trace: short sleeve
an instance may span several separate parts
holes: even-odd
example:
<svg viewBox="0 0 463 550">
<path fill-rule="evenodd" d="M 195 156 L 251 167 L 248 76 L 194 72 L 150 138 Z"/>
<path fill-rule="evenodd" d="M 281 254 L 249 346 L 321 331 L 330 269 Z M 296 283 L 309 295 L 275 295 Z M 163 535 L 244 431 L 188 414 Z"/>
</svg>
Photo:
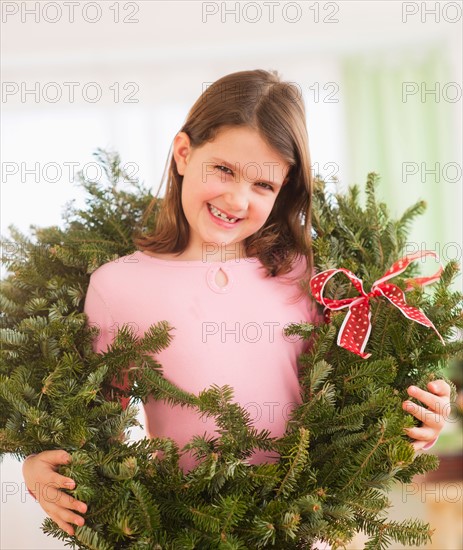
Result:
<svg viewBox="0 0 463 550">
<path fill-rule="evenodd" d="M 315 325 L 321 325 L 325 323 L 325 318 L 322 310 L 312 298 L 310 298 L 308 308 L 309 318 L 309 322 Z"/>
<path fill-rule="evenodd" d="M 88 318 L 87 325 L 98 328 L 100 332 L 94 339 L 92 343 L 94 353 L 104 353 L 113 342 L 116 332 L 117 325 L 112 316 L 109 308 L 99 291 L 96 290 L 91 277 L 87 292 L 84 307 L 84 312 Z M 127 375 L 125 375 L 122 383 L 119 383 L 115 380 L 112 381 L 112 385 L 123 389 L 127 388 L 128 384 Z M 121 398 L 121 406 L 125 409 L 129 402 L 129 398 Z"/>
<path fill-rule="evenodd" d="M 107 305 L 90 280 L 85 300 L 84 311 L 88 318 L 88 325 L 92 327 L 97 327 L 100 331 L 99 336 L 96 336 L 93 342 L 93 348 L 94 352 L 99 353 L 105 352 L 114 339 L 114 330 L 116 325 L 112 317 Z"/>
</svg>

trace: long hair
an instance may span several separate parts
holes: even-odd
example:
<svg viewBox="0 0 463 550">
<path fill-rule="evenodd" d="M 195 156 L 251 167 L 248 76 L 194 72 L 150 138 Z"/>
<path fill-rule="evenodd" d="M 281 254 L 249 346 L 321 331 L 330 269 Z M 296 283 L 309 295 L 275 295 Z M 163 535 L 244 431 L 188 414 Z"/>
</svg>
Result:
<svg viewBox="0 0 463 550">
<path fill-rule="evenodd" d="M 278 153 L 289 164 L 289 171 L 269 216 L 261 229 L 244 240 L 246 256 L 259 258 L 268 276 L 281 276 L 291 272 L 298 255 L 307 258 L 303 263 L 303 277 L 311 276 L 313 268 L 311 228 L 312 179 L 304 103 L 298 85 L 281 80 L 276 71 L 250 70 L 228 74 L 215 82 L 203 92 L 190 110 L 181 131 L 188 135 L 193 149 L 215 139 L 218 132 L 225 127 L 247 127 L 257 131 L 265 142 Z M 189 225 L 183 211 L 181 200 L 182 176 L 178 173 L 171 146 L 166 167 L 169 164 L 165 195 L 161 202 L 158 198 L 162 184 L 144 214 L 143 224 L 153 211 L 157 211 L 156 222 L 153 230 L 146 234 L 140 233 L 132 238 L 137 249 L 161 253 L 182 253 L 189 243 Z M 164 170 L 163 181 L 166 175 Z"/>
</svg>

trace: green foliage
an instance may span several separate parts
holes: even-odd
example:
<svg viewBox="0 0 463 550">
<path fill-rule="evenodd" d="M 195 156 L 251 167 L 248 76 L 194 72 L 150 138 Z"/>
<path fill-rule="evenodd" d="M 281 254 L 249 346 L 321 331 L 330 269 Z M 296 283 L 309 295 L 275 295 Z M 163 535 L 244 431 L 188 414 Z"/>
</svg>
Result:
<svg viewBox="0 0 463 550">
<path fill-rule="evenodd" d="M 103 185 L 80 180 L 89 195 L 83 211 L 68 205 L 65 228 L 32 228 L 33 239 L 10 227 L 11 240 L 4 240 L 2 258 L 10 273 L 1 288 L 0 451 L 20 457 L 47 449 L 66 449 L 73 459 L 61 472 L 77 480 L 76 489 L 68 492 L 87 503 L 86 524 L 71 538 L 49 519 L 44 522 L 44 531 L 76 549 L 238 550 L 268 548 L 285 550 L 309 548 L 317 538 L 329 541 L 334 548 L 341 548 L 362 528 L 369 536 L 368 549 L 385 549 L 395 541 L 418 545 L 429 539 L 429 527 L 417 521 L 388 522 L 386 514 L 389 503 L 386 492 L 394 481 L 409 482 L 414 475 L 437 467 L 437 459 L 429 454 L 416 457 L 402 429 L 413 425 L 413 419 L 400 408 L 409 384 L 422 386 L 440 374 L 447 361 L 463 355 L 463 344 L 455 339 L 455 331 L 463 328 L 461 293 L 449 291 L 459 267 L 451 261 L 431 294 L 418 287 L 407 293 L 407 302 L 423 310 L 448 343 L 444 347 L 433 331 L 406 319 L 395 307 L 379 299 L 371 302 L 373 330 L 366 350 L 372 355 L 367 361 L 337 346 L 336 339 L 346 311 L 333 313 L 330 324 L 317 327 L 307 323 L 291 325 L 286 331 L 314 342 L 310 351 L 300 357 L 302 404 L 293 411 L 285 435 L 278 440 L 254 428 L 248 412 L 233 402 L 233 388 L 213 386 L 194 396 L 168 382 L 154 356 L 172 341 L 168 319 L 159 322 L 138 338 L 128 325 L 121 327 L 107 353 L 94 354 L 91 343 L 99 330 L 87 326 L 83 306 L 90 275 L 101 264 L 133 252 L 133 230 L 147 228 L 143 215 L 151 200 L 149 192 L 121 171 L 119 157 L 99 151 L 96 155 L 108 179 Z M 362 279 L 366 290 L 403 254 L 409 223 L 424 210 L 423 202 L 410 207 L 399 220 L 391 220 L 385 205 L 375 201 L 376 175 L 368 175 L 365 210 L 358 202 L 359 188 L 351 186 L 346 195 L 330 195 L 323 181 L 315 181 L 313 224 L 316 235 L 314 247 L 317 270 L 346 267 Z M 219 429 L 214 437 L 194 437 L 183 450 L 168 438 L 127 442 L 126 431 L 136 424 L 136 404 L 149 396 L 196 409 L 198 415 L 213 416 Z M 331 298 L 355 297 L 356 291 L 347 279 L 337 276 L 328 283 L 326 295 Z M 277 463 L 250 465 L 248 460 L 254 448 L 280 454 Z M 189 450 L 199 459 L 197 467 L 185 474 L 179 467 L 180 454 Z M 129 390 L 123 391 L 112 382 L 129 365 Z M 161 203 L 155 202 L 149 223 L 154 222 Z M 407 269 L 407 278 L 419 271 L 414 263 Z M 404 275 L 392 281 L 404 289 Z M 120 398 L 131 399 L 124 411 Z M 131 187 L 122 191 L 121 179 Z"/>
</svg>

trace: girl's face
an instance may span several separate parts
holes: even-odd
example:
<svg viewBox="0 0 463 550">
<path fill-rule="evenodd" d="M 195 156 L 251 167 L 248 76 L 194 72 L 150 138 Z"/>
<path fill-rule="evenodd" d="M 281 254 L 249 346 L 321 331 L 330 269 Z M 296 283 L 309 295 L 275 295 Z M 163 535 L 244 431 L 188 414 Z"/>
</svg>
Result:
<svg viewBox="0 0 463 550">
<path fill-rule="evenodd" d="M 201 259 L 208 261 L 235 259 L 245 255 L 243 241 L 261 228 L 269 216 L 288 171 L 289 166 L 278 153 L 267 145 L 256 131 L 247 127 L 228 127 L 220 130 L 215 139 L 197 148 L 192 148 L 188 135 L 182 131 L 175 136 L 173 153 L 179 174 L 183 176 L 181 200 L 185 215 L 190 227 L 190 237 L 188 246 L 183 255 L 191 259 Z"/>
</svg>

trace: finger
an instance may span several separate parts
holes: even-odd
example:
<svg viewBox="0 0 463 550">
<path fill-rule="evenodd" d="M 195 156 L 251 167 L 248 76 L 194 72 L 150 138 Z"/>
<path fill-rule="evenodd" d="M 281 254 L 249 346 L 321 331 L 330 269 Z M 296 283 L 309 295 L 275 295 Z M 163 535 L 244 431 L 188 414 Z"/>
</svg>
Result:
<svg viewBox="0 0 463 550">
<path fill-rule="evenodd" d="M 52 505 L 46 510 L 49 516 L 57 523 L 71 524 L 81 526 L 85 525 L 85 519 L 81 516 L 69 510 L 67 510 L 55 505 Z"/>
<path fill-rule="evenodd" d="M 50 451 L 44 451 L 40 453 L 40 459 L 49 463 L 53 465 L 57 465 L 68 464 L 71 460 L 71 455 L 63 450 L 52 450 Z"/>
<path fill-rule="evenodd" d="M 54 519 L 52 518 L 55 522 L 60 528 L 71 536 L 75 535 L 75 528 L 74 524 L 80 526 L 85 524 L 80 522 L 76 523 L 78 521 L 77 520 L 70 523 L 60 520 Z M 83 520 L 83 518 L 80 519 Z"/>
<path fill-rule="evenodd" d="M 64 489 L 71 490 L 75 488 L 75 484 L 71 479 L 70 482 L 64 482 L 56 478 L 54 482 L 52 477 L 52 481 L 47 480 L 46 482 L 42 481 L 38 481 L 33 488 L 33 492 L 40 495 L 43 500 L 47 501 L 56 500 L 57 498 L 68 497 L 70 496 L 60 489 Z M 64 478 L 65 480 L 68 478 Z"/>
<path fill-rule="evenodd" d="M 69 495 L 59 490 L 56 493 L 55 498 L 48 501 L 53 503 L 64 509 L 74 510 L 81 513 L 85 513 L 87 510 L 87 506 L 84 502 L 80 501 Z"/>
<path fill-rule="evenodd" d="M 428 427 L 441 429 L 445 423 L 445 419 L 442 415 L 437 412 L 427 409 L 415 404 L 410 401 L 403 402 L 403 409 L 410 413 Z"/>
<path fill-rule="evenodd" d="M 65 522 L 53 520 L 58 526 L 61 529 L 67 533 L 71 536 L 72 536 L 75 534 L 74 527 L 71 525 Z"/>
<path fill-rule="evenodd" d="M 48 503 L 44 506 L 42 506 L 47 515 L 64 531 L 70 535 L 74 535 L 74 525 L 81 526 L 85 525 L 85 520 L 82 516 L 78 515 L 55 504 Z"/>
<path fill-rule="evenodd" d="M 43 506 L 51 507 L 56 506 L 57 508 L 74 510 L 84 514 L 87 510 L 87 505 L 71 496 L 58 489 L 54 486 L 49 485 L 44 487 L 40 494 L 39 500 Z"/>
<path fill-rule="evenodd" d="M 443 380 L 436 380 L 427 384 L 428 389 L 435 394 L 442 397 L 446 397 L 450 398 L 451 393 L 451 389 L 449 384 Z"/>
<path fill-rule="evenodd" d="M 444 397 L 439 397 L 434 394 L 421 389 L 415 386 L 411 386 L 407 389 L 407 393 L 429 407 L 433 411 L 444 416 L 448 416 L 450 409 L 450 404 L 448 398 Z"/>
<path fill-rule="evenodd" d="M 434 429 L 426 427 L 415 427 L 413 428 L 406 428 L 405 430 L 408 436 L 413 439 L 419 441 L 424 441 L 426 444 L 433 441 L 438 435 Z"/>
<path fill-rule="evenodd" d="M 52 484 L 57 487 L 62 489 L 71 490 L 75 489 L 76 484 L 74 480 L 72 479 L 62 475 L 57 472 L 50 477 L 50 484 Z"/>
<path fill-rule="evenodd" d="M 78 500 L 73 497 L 61 492 L 62 498 L 60 502 L 61 506 L 65 507 L 65 508 L 70 510 L 74 510 L 83 514 L 87 512 L 87 505 L 83 502 Z"/>
<path fill-rule="evenodd" d="M 44 472 L 42 470 L 40 475 L 37 477 L 37 481 L 35 489 L 39 488 L 41 492 L 50 488 L 59 489 L 71 490 L 75 489 L 76 485 L 75 481 L 71 478 L 62 475 L 52 469 Z"/>
<path fill-rule="evenodd" d="M 415 441 L 411 443 L 415 451 L 416 452 L 420 450 L 424 449 L 427 443 L 424 441 Z"/>
</svg>

